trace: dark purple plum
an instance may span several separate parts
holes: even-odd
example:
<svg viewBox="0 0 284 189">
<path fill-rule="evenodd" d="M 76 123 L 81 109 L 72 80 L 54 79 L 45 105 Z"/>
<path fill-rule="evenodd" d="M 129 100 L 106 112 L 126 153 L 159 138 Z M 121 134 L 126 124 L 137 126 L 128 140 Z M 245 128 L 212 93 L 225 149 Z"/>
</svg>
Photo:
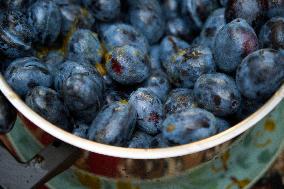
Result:
<svg viewBox="0 0 284 189">
<path fill-rule="evenodd" d="M 151 148 L 162 148 L 169 147 L 171 144 L 168 140 L 164 138 L 162 134 L 160 134 L 156 135 L 156 136 L 152 138 L 151 143 Z"/>
<path fill-rule="evenodd" d="M 69 131 L 73 129 L 73 125 L 67 109 L 64 104 L 61 100 L 58 93 L 52 89 L 40 86 L 36 86 L 38 87 L 33 88 L 27 95 L 25 99 L 26 104 L 32 109 L 40 115 L 50 122 L 63 129 Z"/>
<path fill-rule="evenodd" d="M 131 137 L 133 132 L 135 128 L 136 116 L 137 115 L 135 109 L 129 104 L 125 103 L 115 102 L 103 108 L 93 121 L 89 129 L 88 136 L 89 139 L 101 143 L 119 146 L 124 146 Z"/>
<path fill-rule="evenodd" d="M 160 132 L 162 123 L 164 116 L 164 114 L 163 105 L 161 101 L 150 89 L 146 88 L 139 88 L 139 89 L 132 93 L 130 97 L 129 102 L 136 110 L 138 116 L 137 119 L 138 128 L 147 133 L 148 134 L 154 135 Z"/>
<path fill-rule="evenodd" d="M 53 81 L 52 75 L 49 70 L 47 66 L 44 64 L 38 59 L 34 57 L 28 57 L 26 58 L 17 59 L 11 63 L 5 72 L 5 78 L 6 80 L 9 84 L 20 96 L 25 97 L 25 96 L 28 92 L 30 90 L 36 86 L 52 87 Z"/>
<path fill-rule="evenodd" d="M 262 26 L 259 36 L 260 43 L 263 48 L 267 48 L 280 49 L 278 48 L 284 49 L 284 18 L 282 17 L 276 17 L 271 19 Z"/>
<path fill-rule="evenodd" d="M 202 28 L 202 26 L 205 22 L 207 18 L 213 11 L 219 7 L 219 5 L 218 0 L 183 0 L 182 11 L 184 15 L 188 16 L 189 19 L 193 21 L 198 28 Z"/>
<path fill-rule="evenodd" d="M 0 14 L 0 52 L 4 55 L 9 57 L 10 58 L 20 58 L 20 57 L 32 55 L 32 42 L 34 37 L 34 33 L 31 26 L 28 23 L 28 21 L 25 15 L 25 14 L 18 10 L 8 10 L 3 13 Z"/>
<path fill-rule="evenodd" d="M 167 76 L 164 72 L 160 71 L 154 71 L 150 76 L 145 82 L 144 87 L 145 87 L 149 89 L 159 97 L 161 101 L 165 101 L 166 98 L 171 87 L 170 83 Z"/>
<path fill-rule="evenodd" d="M 54 84 L 55 89 L 60 93 L 61 93 L 63 83 L 68 79 L 71 75 L 79 73 L 94 74 L 98 74 L 95 68 L 88 64 L 84 64 L 84 63 L 67 60 L 67 61 L 64 62 L 58 65 L 55 69 Z"/>
<path fill-rule="evenodd" d="M 71 60 L 75 60 L 80 61 L 87 62 L 93 65 L 100 64 L 102 60 L 103 52 L 103 50 L 99 40 L 97 34 L 91 31 L 91 30 L 84 29 L 80 29 L 73 33 L 68 44 L 68 58 Z"/>
<path fill-rule="evenodd" d="M 248 24 L 250 24 L 254 29 L 259 30 L 262 25 L 264 24 L 267 19 L 267 12 L 269 8 L 269 1 L 271 0 L 228 0 L 227 6 L 226 7 L 225 16 L 227 23 L 228 23 L 236 19 L 236 18 L 240 18 L 246 20 Z"/>
<path fill-rule="evenodd" d="M 172 55 L 176 54 L 179 50 L 187 48 L 190 46 L 187 42 L 180 39 L 176 37 L 172 36 L 165 36 L 161 42 L 160 47 L 160 58 L 161 62 L 164 67 L 168 67 L 167 66 L 170 62 L 170 57 L 171 59 Z"/>
<path fill-rule="evenodd" d="M 284 0 L 271 0 L 273 1 L 269 1 L 269 4 L 268 17 L 272 18 L 275 17 L 284 17 Z"/>
<path fill-rule="evenodd" d="M 163 124 L 162 133 L 164 138 L 171 142 L 178 144 L 185 144 L 206 138 L 211 136 L 216 133 L 216 120 L 214 115 L 207 111 L 199 108 L 195 108 L 184 112 L 173 114 L 169 116 L 164 120 Z"/>
<path fill-rule="evenodd" d="M 121 5 L 121 4 L 120 0 L 90 0 L 86 1 L 83 0 L 84 4 L 87 8 L 90 8 L 93 12 L 96 18 L 101 21 L 110 21 L 118 17 L 120 13 Z"/>
<path fill-rule="evenodd" d="M 194 88 L 194 92 L 195 98 L 198 103 L 199 107 L 203 108 L 211 112 L 217 116 L 225 116 L 230 115 L 234 113 L 239 109 L 241 102 L 241 95 L 238 89 L 234 80 L 230 77 L 225 74 L 219 73 L 213 74 L 205 74 L 199 77 L 195 84 Z"/>
<path fill-rule="evenodd" d="M 73 4 L 67 3 L 68 4 L 64 3 L 66 4 L 61 4 L 59 7 L 61 12 L 62 18 L 62 22 L 61 35 L 64 37 L 68 37 L 73 30 L 77 28 L 84 29 L 92 29 L 96 21 L 91 11 L 76 4 L 72 3 Z"/>
<path fill-rule="evenodd" d="M 112 50 L 107 56 L 106 61 L 106 69 L 110 77 L 114 80 L 121 84 L 126 85 L 141 83 L 142 82 L 149 76 L 150 72 L 149 60 L 148 56 L 144 54 L 138 49 L 134 47 L 129 45 L 124 45 L 126 46 L 117 47 Z"/>
<path fill-rule="evenodd" d="M 98 75 L 94 74 L 78 73 L 79 74 L 74 74 L 67 78 L 62 87 L 62 95 L 65 103 L 71 114 L 75 119 L 77 121 L 84 123 L 89 123 L 93 120 L 97 113 L 103 105 L 102 99 L 103 95 L 103 89 L 102 78 Z"/>
<path fill-rule="evenodd" d="M 141 31 L 148 40 L 150 44 L 154 44 L 156 42 L 161 38 L 164 32 L 165 22 L 164 18 L 162 15 L 162 10 L 160 5 L 158 1 L 156 0 L 136 0 L 134 1 L 129 1 L 130 7 L 129 11 L 129 15 L 130 23 L 135 27 Z"/>
<path fill-rule="evenodd" d="M 226 24 L 224 16 L 224 12 L 225 10 L 223 7 L 222 9 L 218 9 L 213 12 L 208 18 L 205 23 L 200 34 L 201 39 L 201 43 L 199 44 L 203 44 L 211 48 L 212 49 L 214 48 L 214 44 L 215 38 L 220 29 Z"/>
<path fill-rule="evenodd" d="M 151 143 L 153 139 L 153 136 L 147 134 L 147 133 L 140 131 L 136 131 L 133 135 L 131 139 L 128 143 L 128 147 L 131 148 L 149 148 L 151 147 Z"/>
<path fill-rule="evenodd" d="M 239 64 L 241 63 L 242 59 L 246 57 L 249 54 L 257 50 L 259 46 L 258 43 L 258 39 L 254 31 L 246 21 L 242 19 L 235 19 L 220 29 L 215 38 L 213 50 L 214 58 L 219 69 L 224 72 L 234 72 Z"/>
<path fill-rule="evenodd" d="M 279 54 L 277 50 L 268 49 L 262 49 L 247 56 L 242 62 L 238 68 L 236 75 L 236 82 L 239 89 L 242 95 L 250 99 L 264 99 L 268 97 L 274 93 L 279 87 L 282 83 L 284 78 L 284 54 L 282 50 Z"/>
<path fill-rule="evenodd" d="M 172 19 L 178 17 L 180 14 L 181 7 L 182 1 L 178 0 L 162 0 L 161 5 L 163 13 L 164 16 L 168 19 Z"/>
<path fill-rule="evenodd" d="M 175 17 L 177 18 L 173 18 L 167 21 L 165 28 L 165 31 L 167 35 L 171 35 L 176 36 L 183 39 L 188 41 L 192 40 L 193 33 L 195 32 L 195 28 L 194 28 L 192 23 L 190 23 L 187 19 L 180 17 Z"/>
<path fill-rule="evenodd" d="M 215 116 L 216 120 L 216 133 L 219 133 L 224 131 L 230 128 L 230 124 L 224 119 L 216 117 Z"/>
<path fill-rule="evenodd" d="M 193 108 L 197 108 L 198 107 L 197 103 L 194 98 L 194 95 L 193 90 L 185 88 L 177 88 L 173 90 L 172 90 L 168 96 L 168 97 L 164 105 L 165 112 L 167 115 L 171 114 L 180 113 L 189 110 Z"/>
<path fill-rule="evenodd" d="M 60 10 L 56 3 L 52 1 L 39 0 L 30 6 L 27 15 L 28 13 L 28 20 L 34 31 L 35 35 L 34 41 L 40 45 L 50 45 L 56 41 L 61 31 L 62 17 Z"/>
<path fill-rule="evenodd" d="M 112 24 L 106 24 L 101 26 L 100 31 L 100 36 L 104 45 L 108 51 L 112 51 L 114 47 L 120 47 L 126 45 L 130 45 L 135 47 L 139 49 L 145 54 L 147 54 L 149 47 L 148 41 L 143 34 L 132 26 L 127 24 L 121 23 L 116 23 Z"/>
<path fill-rule="evenodd" d="M 160 46 L 158 45 L 154 45 L 156 46 L 152 46 L 151 45 L 149 54 L 150 64 L 151 70 L 160 70 L 162 69 L 160 57 Z"/>
<path fill-rule="evenodd" d="M 202 74 L 211 73 L 215 72 L 216 67 L 211 50 L 209 48 L 200 46 L 197 46 L 193 47 L 180 50 L 175 54 L 173 54 L 171 58 L 169 63 L 164 67 L 172 84 L 179 87 L 184 87 L 191 88 L 193 87 L 195 82 Z"/>
</svg>

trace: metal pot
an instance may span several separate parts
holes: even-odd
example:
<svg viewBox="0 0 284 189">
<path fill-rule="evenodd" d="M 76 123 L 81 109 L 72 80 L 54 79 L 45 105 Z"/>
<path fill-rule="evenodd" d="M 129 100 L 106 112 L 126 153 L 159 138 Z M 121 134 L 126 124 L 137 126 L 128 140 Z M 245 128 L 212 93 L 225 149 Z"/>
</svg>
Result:
<svg viewBox="0 0 284 189">
<path fill-rule="evenodd" d="M 106 145 L 87 140 L 73 135 L 53 125 L 31 110 L 21 99 L 8 85 L 2 75 L 0 75 L 0 89 L 7 98 L 19 112 L 19 119 L 22 124 L 18 127 L 24 126 L 29 136 L 34 138 L 40 145 L 36 150 L 32 150 L 35 154 L 39 152 L 41 148 L 51 143 L 54 139 L 58 139 L 73 146 L 80 148 L 83 152 L 81 157 L 75 164 L 75 168 L 72 169 L 72 173 L 81 184 L 94 188 L 153 188 L 180 188 L 187 186 L 186 188 L 205 188 L 233 188 L 237 186 L 243 188 L 250 186 L 272 162 L 274 157 L 281 148 L 284 134 L 283 120 L 284 114 L 284 102 L 281 102 L 284 97 L 284 85 L 271 97 L 269 101 L 256 112 L 249 117 L 233 127 L 223 132 L 209 138 L 189 144 L 179 146 L 160 149 L 133 149 Z M 244 134 L 236 139 L 233 139 L 242 134 Z M 6 145 L 12 149 L 11 145 Z"/>
</svg>

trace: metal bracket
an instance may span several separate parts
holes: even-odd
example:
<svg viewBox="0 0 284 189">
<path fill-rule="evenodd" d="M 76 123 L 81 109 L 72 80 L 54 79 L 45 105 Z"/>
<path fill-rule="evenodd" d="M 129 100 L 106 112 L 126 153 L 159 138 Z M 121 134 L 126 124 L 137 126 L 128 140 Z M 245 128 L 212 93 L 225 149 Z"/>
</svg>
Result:
<svg viewBox="0 0 284 189">
<path fill-rule="evenodd" d="M 77 148 L 62 142 L 56 142 L 51 144 L 44 149 L 31 160 L 26 163 L 21 163 L 16 160 L 8 151 L 6 148 L 0 145 L 0 188 L 9 189 L 27 189 L 36 188 L 41 185 L 45 183 L 52 178 L 58 174 L 71 166 L 79 157 L 81 151 Z"/>
</svg>

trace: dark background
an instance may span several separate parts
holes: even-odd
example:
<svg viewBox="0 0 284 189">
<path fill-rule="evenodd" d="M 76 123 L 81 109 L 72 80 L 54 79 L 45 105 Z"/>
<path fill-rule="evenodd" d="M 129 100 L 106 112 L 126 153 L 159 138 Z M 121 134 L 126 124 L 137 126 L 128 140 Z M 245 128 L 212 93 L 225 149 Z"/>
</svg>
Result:
<svg viewBox="0 0 284 189">
<path fill-rule="evenodd" d="M 252 189 L 284 189 L 284 151 L 283 151 L 278 158 L 274 164 L 266 174 Z"/>
</svg>

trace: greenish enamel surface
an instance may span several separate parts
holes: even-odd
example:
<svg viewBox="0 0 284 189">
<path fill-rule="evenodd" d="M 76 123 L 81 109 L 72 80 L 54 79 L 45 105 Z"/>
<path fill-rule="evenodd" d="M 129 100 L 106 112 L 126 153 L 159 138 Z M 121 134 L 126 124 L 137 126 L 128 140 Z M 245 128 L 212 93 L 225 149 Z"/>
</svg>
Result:
<svg viewBox="0 0 284 189">
<path fill-rule="evenodd" d="M 82 186 L 82 185 L 76 178 L 76 177 L 71 170 L 68 170 L 60 174 L 59 175 L 48 182 L 47 185 L 50 189 L 83 189 L 87 189 L 86 187 Z"/>
<path fill-rule="evenodd" d="M 171 189 L 229 189 L 249 188 L 268 168 L 276 157 L 282 146 L 282 141 L 284 138 L 284 101 L 277 108 L 264 119 L 234 142 L 234 143 L 226 153 L 228 159 L 226 162 L 222 161 L 222 153 L 215 159 L 205 163 L 193 169 L 189 170 L 182 175 L 175 177 L 164 178 L 154 181 L 130 181 L 126 183 L 122 183 L 121 181 L 95 177 L 99 179 L 100 189 Z M 17 150 L 21 157 L 25 159 L 33 154 L 37 153 L 41 146 L 35 141 L 25 129 L 17 125 L 10 135 L 17 147 Z M 78 181 L 73 169 L 69 169 L 52 180 L 48 183 L 49 188 L 59 189 L 63 188 L 74 189 L 85 188 Z M 226 169 L 222 166 L 226 164 Z"/>
<path fill-rule="evenodd" d="M 33 136 L 33 135 L 28 132 L 25 127 L 22 126 L 20 121 L 18 118 L 17 120 L 12 131 L 7 135 L 9 139 L 17 153 L 19 157 L 22 161 L 26 161 L 31 159 L 37 153 L 42 149 L 42 147 Z"/>
</svg>

